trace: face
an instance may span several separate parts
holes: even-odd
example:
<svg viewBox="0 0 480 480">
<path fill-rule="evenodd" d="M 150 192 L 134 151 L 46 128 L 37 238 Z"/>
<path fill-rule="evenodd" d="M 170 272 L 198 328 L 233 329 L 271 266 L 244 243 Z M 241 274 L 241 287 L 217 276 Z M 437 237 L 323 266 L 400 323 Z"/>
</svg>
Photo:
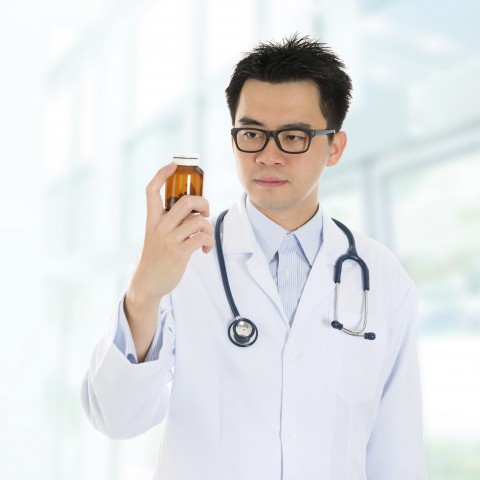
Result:
<svg viewBox="0 0 480 480">
<path fill-rule="evenodd" d="M 238 175 L 243 186 L 253 204 L 268 217 L 290 230 L 297 228 L 308 221 L 315 213 L 318 207 L 319 179 L 325 167 L 335 165 L 340 158 L 346 143 L 346 136 L 343 132 L 335 133 L 334 141 L 329 145 L 327 136 L 314 136 L 307 152 L 300 154 L 290 154 L 282 152 L 271 137 L 264 150 L 256 153 L 247 153 L 239 151 L 232 140 Z M 287 128 L 327 129 L 327 123 L 320 109 L 320 93 L 317 85 L 309 81 L 289 82 L 276 84 L 250 79 L 245 82 L 241 92 L 235 118 L 235 127 L 248 127 L 275 130 Z"/>
</svg>

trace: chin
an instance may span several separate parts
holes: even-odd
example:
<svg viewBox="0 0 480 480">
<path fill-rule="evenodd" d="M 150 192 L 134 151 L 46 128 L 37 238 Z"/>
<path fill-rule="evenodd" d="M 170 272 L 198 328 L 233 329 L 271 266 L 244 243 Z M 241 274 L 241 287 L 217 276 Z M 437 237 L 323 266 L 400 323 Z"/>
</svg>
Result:
<svg viewBox="0 0 480 480">
<path fill-rule="evenodd" d="M 288 209 L 291 205 L 283 199 L 279 198 L 280 199 L 272 199 L 274 198 L 269 199 L 261 198 L 250 196 L 250 199 L 255 206 L 260 209 L 266 211 L 273 212 L 277 212 L 282 211 Z"/>
</svg>

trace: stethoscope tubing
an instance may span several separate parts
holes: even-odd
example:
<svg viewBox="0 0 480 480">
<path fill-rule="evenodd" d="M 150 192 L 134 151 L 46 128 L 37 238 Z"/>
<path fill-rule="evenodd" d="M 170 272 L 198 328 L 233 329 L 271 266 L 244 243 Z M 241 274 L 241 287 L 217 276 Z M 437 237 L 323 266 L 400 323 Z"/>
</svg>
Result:
<svg viewBox="0 0 480 480">
<path fill-rule="evenodd" d="M 224 257 L 223 252 L 221 237 L 220 226 L 223 222 L 224 217 L 228 212 L 228 210 L 225 210 L 218 216 L 215 231 L 215 241 L 217 248 L 216 248 L 219 266 L 220 267 L 221 275 L 226 296 L 235 319 L 237 320 L 241 318 L 233 298 L 228 279 Z"/>
<path fill-rule="evenodd" d="M 349 244 L 347 252 L 339 257 L 335 263 L 334 268 L 335 295 L 334 310 L 334 319 L 331 323 L 332 327 L 345 333 L 352 336 L 362 337 L 369 340 L 374 340 L 377 336 L 372 332 L 368 332 L 364 333 L 368 320 L 368 293 L 370 288 L 369 277 L 369 270 L 363 259 L 358 255 L 353 234 L 344 224 L 335 219 L 332 219 L 335 223 L 343 232 L 346 236 Z M 359 330 L 353 330 L 345 328 L 338 318 L 339 294 L 339 289 L 341 281 L 341 276 L 343 261 L 350 260 L 356 262 L 361 269 L 362 274 L 363 294 L 362 325 Z M 253 345 L 258 338 L 258 331 L 256 326 L 251 320 L 241 317 L 233 298 L 228 279 L 222 245 L 221 233 L 220 229 L 228 210 L 224 210 L 218 217 L 215 227 L 215 237 L 217 256 L 221 275 L 225 293 L 233 315 L 235 319 L 230 324 L 228 328 L 228 336 L 232 343 L 240 347 L 247 347 Z"/>
<path fill-rule="evenodd" d="M 336 219 L 332 219 L 335 223 L 343 232 L 346 236 L 349 244 L 347 252 L 338 258 L 334 267 L 334 282 L 338 285 L 341 281 L 341 275 L 343 262 L 347 260 L 351 260 L 357 263 L 360 267 L 362 272 L 363 290 L 367 292 L 370 288 L 369 277 L 369 270 L 366 264 L 362 258 L 360 258 L 357 252 L 354 237 L 351 231 L 342 223 Z"/>
</svg>

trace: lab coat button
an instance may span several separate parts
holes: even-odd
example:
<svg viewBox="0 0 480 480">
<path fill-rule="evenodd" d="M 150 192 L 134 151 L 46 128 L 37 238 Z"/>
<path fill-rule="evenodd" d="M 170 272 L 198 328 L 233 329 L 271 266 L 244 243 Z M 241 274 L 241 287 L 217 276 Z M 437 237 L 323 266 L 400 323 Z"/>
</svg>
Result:
<svg viewBox="0 0 480 480">
<path fill-rule="evenodd" d="M 289 442 L 292 442 L 296 440 L 297 439 L 297 435 L 296 432 L 292 431 L 289 431 L 285 433 L 285 440 Z"/>
<path fill-rule="evenodd" d="M 286 352 L 286 357 L 287 359 L 292 361 L 296 359 L 297 357 L 297 351 L 294 349 L 288 349 Z"/>
</svg>

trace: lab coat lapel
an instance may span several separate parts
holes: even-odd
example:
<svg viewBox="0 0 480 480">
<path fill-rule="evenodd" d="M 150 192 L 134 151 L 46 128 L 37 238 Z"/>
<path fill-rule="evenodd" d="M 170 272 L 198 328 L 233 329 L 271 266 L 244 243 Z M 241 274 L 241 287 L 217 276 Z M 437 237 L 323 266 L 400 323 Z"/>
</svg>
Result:
<svg viewBox="0 0 480 480">
<path fill-rule="evenodd" d="M 277 309 L 285 324 L 289 326 L 288 320 L 286 318 L 279 294 L 264 255 L 259 246 L 255 238 L 252 227 L 245 208 L 245 193 L 240 200 L 230 209 L 224 220 L 223 231 L 223 248 L 226 264 L 228 261 L 228 256 L 234 254 L 244 254 L 248 256 L 246 260 L 247 269 L 252 279 L 269 297 Z"/>
<path fill-rule="evenodd" d="M 330 217 L 329 217 L 322 208 L 323 234 L 323 242 L 315 260 L 302 293 L 292 325 L 292 330 L 298 328 L 312 313 L 316 309 L 331 295 L 334 289 L 335 285 L 333 278 L 334 265 L 336 261 L 348 248 L 348 242 L 346 238 Z"/>
</svg>

